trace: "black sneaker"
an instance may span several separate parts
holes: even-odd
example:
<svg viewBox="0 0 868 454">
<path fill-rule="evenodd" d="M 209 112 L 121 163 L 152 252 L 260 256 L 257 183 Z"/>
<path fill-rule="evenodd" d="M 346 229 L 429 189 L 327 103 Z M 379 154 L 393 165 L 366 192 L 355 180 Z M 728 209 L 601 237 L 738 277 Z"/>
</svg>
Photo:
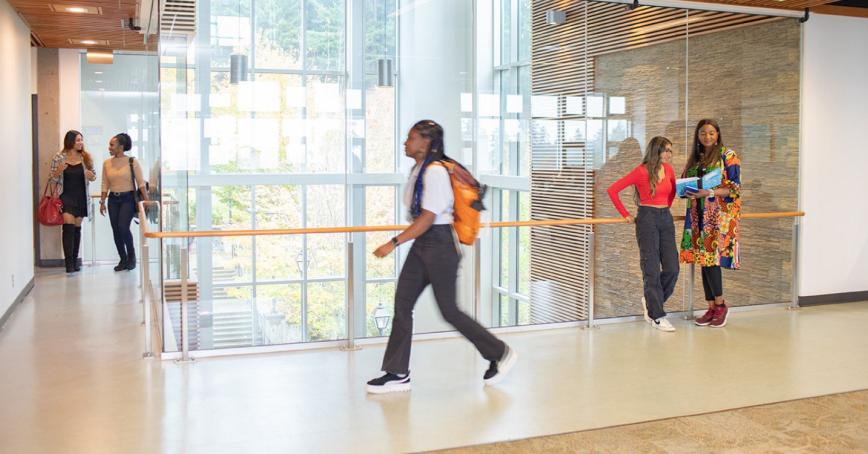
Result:
<svg viewBox="0 0 868 454">
<path fill-rule="evenodd" d="M 507 345 L 503 357 L 500 361 L 491 361 L 489 369 L 484 373 L 484 381 L 485 385 L 490 386 L 495 385 L 501 381 L 506 376 L 517 360 L 517 354 L 510 348 Z"/>
<path fill-rule="evenodd" d="M 386 373 L 386 374 L 378 378 L 368 381 L 366 389 L 368 393 L 377 394 L 382 394 L 394 392 L 402 392 L 409 391 L 411 387 L 409 374 L 402 377 L 396 374 Z"/>
</svg>

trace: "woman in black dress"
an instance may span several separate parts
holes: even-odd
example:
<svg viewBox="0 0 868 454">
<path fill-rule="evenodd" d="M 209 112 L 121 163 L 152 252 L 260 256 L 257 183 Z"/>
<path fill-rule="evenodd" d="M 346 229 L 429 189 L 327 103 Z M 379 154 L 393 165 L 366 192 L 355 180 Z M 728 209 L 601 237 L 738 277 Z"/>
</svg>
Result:
<svg viewBox="0 0 868 454">
<path fill-rule="evenodd" d="M 88 183 L 96 179 L 92 158 L 84 148 L 83 137 L 79 131 L 69 130 L 64 137 L 64 148 L 53 157 L 51 164 L 50 181 L 55 184 L 57 193 L 61 199 L 64 222 L 62 229 L 62 241 L 66 272 L 70 273 L 81 270 L 77 260 L 79 252 L 81 239 L 81 224 L 83 219 L 89 215 L 88 190 Z"/>
</svg>

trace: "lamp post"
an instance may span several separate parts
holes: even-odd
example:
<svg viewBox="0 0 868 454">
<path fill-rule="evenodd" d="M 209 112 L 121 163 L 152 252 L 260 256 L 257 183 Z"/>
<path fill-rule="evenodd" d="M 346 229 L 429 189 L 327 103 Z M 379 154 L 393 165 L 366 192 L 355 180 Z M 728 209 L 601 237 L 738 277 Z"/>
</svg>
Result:
<svg viewBox="0 0 868 454">
<path fill-rule="evenodd" d="M 305 272 L 310 268 L 311 262 L 314 262 L 314 258 L 312 254 L 312 251 L 308 249 L 306 255 L 303 249 L 298 252 L 295 260 L 297 265 L 298 270 L 300 275 L 304 276 Z"/>
<path fill-rule="evenodd" d="M 380 302 L 373 313 L 373 317 L 380 336 L 384 336 L 384 331 L 390 322 L 391 316 L 384 306 L 382 302 Z"/>
<path fill-rule="evenodd" d="M 266 331 L 269 345 L 271 344 L 282 343 L 286 341 L 281 329 L 281 325 L 285 320 L 285 315 L 279 312 L 276 308 L 276 299 L 272 298 L 271 301 L 271 309 L 269 313 L 263 314 L 264 317 L 267 322 L 267 329 Z"/>
</svg>

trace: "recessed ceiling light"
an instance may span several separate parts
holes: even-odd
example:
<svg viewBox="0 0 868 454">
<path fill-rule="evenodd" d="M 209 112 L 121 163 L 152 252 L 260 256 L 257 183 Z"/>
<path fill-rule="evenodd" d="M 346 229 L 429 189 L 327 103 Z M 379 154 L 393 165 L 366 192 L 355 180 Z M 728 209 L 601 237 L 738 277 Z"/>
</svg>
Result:
<svg viewBox="0 0 868 454">
<path fill-rule="evenodd" d="M 96 80 L 93 82 L 98 83 L 102 83 L 102 80 Z"/>
<path fill-rule="evenodd" d="M 68 41 L 71 45 L 89 46 L 106 47 L 110 47 L 108 40 L 100 39 L 77 39 L 69 38 Z"/>
<path fill-rule="evenodd" d="M 95 71 L 94 74 L 99 75 L 103 74 L 103 72 L 101 71 Z"/>
<path fill-rule="evenodd" d="M 102 11 L 101 7 L 91 6 L 80 6 L 57 4 L 50 4 L 49 6 L 52 11 L 56 13 L 88 14 L 95 15 L 101 15 Z"/>
</svg>

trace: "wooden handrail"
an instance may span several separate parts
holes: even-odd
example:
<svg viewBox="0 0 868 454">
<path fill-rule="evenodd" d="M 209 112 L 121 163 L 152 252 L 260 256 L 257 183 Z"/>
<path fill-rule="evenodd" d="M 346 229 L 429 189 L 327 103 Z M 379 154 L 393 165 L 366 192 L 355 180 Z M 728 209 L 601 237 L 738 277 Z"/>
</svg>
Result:
<svg viewBox="0 0 868 454">
<path fill-rule="evenodd" d="M 344 233 L 398 231 L 406 229 L 408 225 L 384 225 L 380 226 L 366 226 L 307 228 L 278 229 L 236 230 L 183 231 L 175 232 L 145 232 L 145 236 L 149 238 L 192 238 L 215 237 L 262 236 L 312 234 Z M 494 228 L 511 227 L 581 225 L 622 224 L 629 222 L 622 218 L 589 218 L 581 219 L 534 220 L 524 221 L 482 223 L 481 228 Z M 741 219 L 769 219 L 778 218 L 801 217 L 806 214 L 801 211 L 749 213 L 741 215 Z M 685 216 L 676 216 L 675 220 L 683 220 Z"/>
</svg>

